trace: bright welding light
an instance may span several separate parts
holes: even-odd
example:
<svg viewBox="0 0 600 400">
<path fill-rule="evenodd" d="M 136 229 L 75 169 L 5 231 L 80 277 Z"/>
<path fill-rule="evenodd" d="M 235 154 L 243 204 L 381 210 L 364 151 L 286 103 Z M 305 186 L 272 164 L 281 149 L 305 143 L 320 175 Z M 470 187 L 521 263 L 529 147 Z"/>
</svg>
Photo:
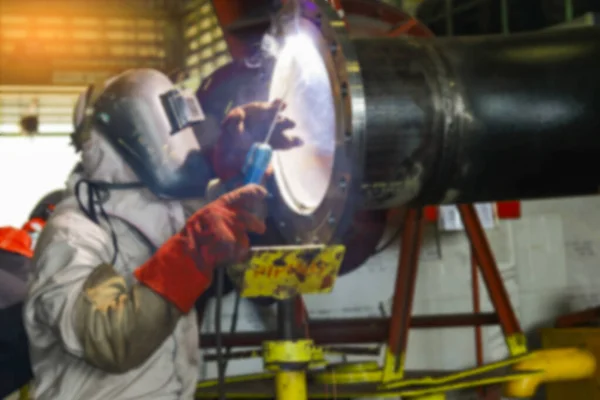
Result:
<svg viewBox="0 0 600 400">
<path fill-rule="evenodd" d="M 322 57 L 317 48 L 313 39 L 307 34 L 303 32 L 298 32 L 286 38 L 282 53 L 280 57 L 289 59 L 293 62 L 297 62 L 302 64 L 301 73 L 301 77 L 303 81 L 310 80 L 313 76 L 317 77 L 321 75 L 324 69 L 324 63 Z"/>
<path fill-rule="evenodd" d="M 335 147 L 335 111 L 327 60 L 330 56 L 328 52 L 322 52 L 318 49 L 325 43 L 319 43 L 307 33 L 300 32 L 287 37 L 277 57 L 270 90 L 270 100 L 281 98 L 287 104 L 287 108 L 282 114 L 297 122 L 292 134 L 302 137 L 304 145 L 290 151 L 285 151 L 275 155 L 274 166 L 277 181 L 285 201 L 299 213 L 309 214 L 320 204 L 326 193 L 332 173 Z"/>
</svg>

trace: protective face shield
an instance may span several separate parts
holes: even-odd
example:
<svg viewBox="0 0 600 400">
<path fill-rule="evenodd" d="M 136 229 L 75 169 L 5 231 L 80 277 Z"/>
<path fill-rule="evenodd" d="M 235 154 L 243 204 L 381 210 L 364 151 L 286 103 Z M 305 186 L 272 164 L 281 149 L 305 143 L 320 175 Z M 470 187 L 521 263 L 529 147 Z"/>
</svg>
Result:
<svg viewBox="0 0 600 400">
<path fill-rule="evenodd" d="M 167 76 L 158 71 L 149 69 L 129 70 L 112 79 L 103 90 L 91 88 L 88 90 L 83 120 L 74 136 L 81 142 L 93 127 L 106 138 L 135 173 L 141 182 L 158 197 L 170 199 L 180 199 L 202 197 L 211 176 L 210 167 L 200 152 L 200 148 L 193 129 L 199 129 L 204 119 L 204 114 L 195 97 L 176 89 Z"/>
</svg>

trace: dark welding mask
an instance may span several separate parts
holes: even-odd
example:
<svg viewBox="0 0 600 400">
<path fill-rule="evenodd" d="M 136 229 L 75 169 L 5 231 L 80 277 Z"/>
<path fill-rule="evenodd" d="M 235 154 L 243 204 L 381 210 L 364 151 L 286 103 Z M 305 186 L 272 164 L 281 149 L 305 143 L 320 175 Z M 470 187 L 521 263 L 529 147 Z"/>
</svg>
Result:
<svg viewBox="0 0 600 400">
<path fill-rule="evenodd" d="M 200 151 L 200 147 L 194 131 L 200 129 L 204 119 L 202 108 L 193 94 L 189 94 L 176 88 L 166 75 L 158 71 L 149 69 L 138 69 L 125 72 L 111 80 L 99 94 L 94 95 L 94 89 L 90 89 L 90 107 L 86 111 L 85 120 L 81 129 L 89 131 L 93 127 L 111 143 L 144 185 L 159 197 L 167 199 L 181 199 L 203 197 L 206 186 L 212 175 L 210 167 Z"/>
</svg>

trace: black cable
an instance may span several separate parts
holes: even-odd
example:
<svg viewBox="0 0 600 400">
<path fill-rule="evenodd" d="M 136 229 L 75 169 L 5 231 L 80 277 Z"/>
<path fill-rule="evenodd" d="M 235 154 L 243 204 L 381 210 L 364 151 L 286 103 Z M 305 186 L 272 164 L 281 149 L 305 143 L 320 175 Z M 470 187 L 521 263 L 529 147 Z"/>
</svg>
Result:
<svg viewBox="0 0 600 400">
<path fill-rule="evenodd" d="M 402 224 L 392 236 L 382 245 L 378 247 L 380 248 L 375 249 L 372 255 L 370 256 L 373 256 L 381 253 L 391 246 L 399 237 L 404 229 L 404 225 Z"/>
<path fill-rule="evenodd" d="M 106 221 L 109 227 L 111 240 L 113 247 L 113 253 L 111 261 L 111 265 L 115 265 L 118 256 L 119 250 L 117 236 L 111 221 L 103 206 L 103 200 L 108 195 L 108 191 L 96 182 L 82 179 L 75 184 L 75 194 L 80 210 L 85 213 L 86 216 L 96 224 L 100 223 L 96 209 L 96 204 L 98 204 L 101 217 Z M 87 195 L 88 207 L 84 206 L 79 194 L 79 190 L 84 182 L 87 186 Z"/>
<path fill-rule="evenodd" d="M 379 248 L 375 249 L 372 255 L 370 256 L 373 256 L 379 254 L 384 251 L 392 245 L 399 238 L 403 231 L 405 226 L 404 222 L 408 214 L 408 208 L 406 208 L 402 222 L 395 233 L 381 246 Z"/>
<path fill-rule="evenodd" d="M 241 301 L 241 297 L 240 292 L 236 290 L 235 296 L 235 300 L 230 328 L 230 334 L 234 334 L 236 330 L 237 326 L 238 316 L 239 312 L 239 308 Z M 226 347 L 226 354 L 225 359 L 223 362 L 223 374 L 227 373 L 226 372 L 232 349 L 231 347 Z"/>
<path fill-rule="evenodd" d="M 223 355 L 222 348 L 222 341 L 221 318 L 223 292 L 224 288 L 225 268 L 221 266 L 222 267 L 217 268 L 216 275 L 216 288 L 215 311 L 215 335 L 216 347 L 217 369 L 218 380 L 217 391 L 219 400 L 226 400 L 225 393 L 225 376 Z"/>
</svg>

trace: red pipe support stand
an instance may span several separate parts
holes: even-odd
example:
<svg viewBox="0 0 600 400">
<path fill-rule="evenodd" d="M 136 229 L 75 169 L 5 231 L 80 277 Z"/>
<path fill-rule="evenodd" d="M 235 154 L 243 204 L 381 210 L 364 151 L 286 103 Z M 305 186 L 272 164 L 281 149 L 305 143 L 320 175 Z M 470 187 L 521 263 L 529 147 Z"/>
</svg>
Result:
<svg viewBox="0 0 600 400">
<path fill-rule="evenodd" d="M 417 270 L 422 238 L 424 221 L 422 217 L 422 209 L 408 208 L 405 220 L 405 225 L 401 240 L 401 247 L 392 306 L 388 342 L 389 351 L 396 356 L 394 369 L 397 371 L 404 368 L 400 364 L 404 358 L 408 341 L 408 337 L 411 324 L 412 308 L 417 277 Z"/>
</svg>

